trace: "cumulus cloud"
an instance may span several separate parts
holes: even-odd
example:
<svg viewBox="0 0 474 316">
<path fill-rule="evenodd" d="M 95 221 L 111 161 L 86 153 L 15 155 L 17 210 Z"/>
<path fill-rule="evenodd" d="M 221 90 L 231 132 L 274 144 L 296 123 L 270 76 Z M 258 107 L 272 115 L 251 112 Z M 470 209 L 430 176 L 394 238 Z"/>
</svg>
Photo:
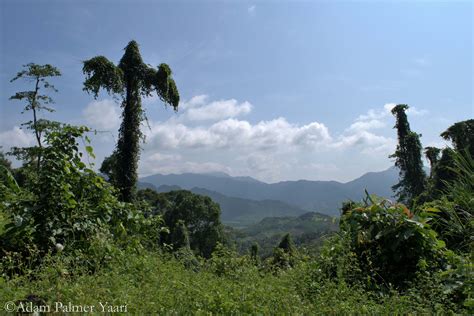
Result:
<svg viewBox="0 0 474 316">
<path fill-rule="evenodd" d="M 83 115 L 88 125 L 99 130 L 113 130 L 117 128 L 120 124 L 120 110 L 118 105 L 114 101 L 109 99 L 98 101 L 94 101 L 88 104 L 83 111 Z"/>
<path fill-rule="evenodd" d="M 396 103 L 387 103 L 380 109 L 371 109 L 365 114 L 359 116 L 355 121 L 348 129 L 353 131 L 375 129 L 384 127 L 387 125 L 386 123 L 392 116 L 391 110 L 396 106 Z M 428 113 L 428 111 L 424 109 L 419 109 L 415 107 L 410 106 L 407 111 L 407 115 L 416 116 L 422 116 Z"/>
<path fill-rule="evenodd" d="M 181 102 L 179 105 L 179 109 L 182 110 L 186 110 L 193 107 L 200 106 L 204 105 L 208 99 L 208 96 L 206 95 L 199 95 L 192 97 L 190 100 Z"/>
<path fill-rule="evenodd" d="M 411 107 L 407 110 L 407 114 L 409 115 L 418 116 L 423 116 L 427 114 L 428 114 L 428 110 L 422 109 L 420 109 L 420 110 L 415 107 Z"/>
<path fill-rule="evenodd" d="M 351 131 L 367 130 L 381 128 L 386 126 L 386 124 L 380 120 L 374 119 L 371 120 L 357 121 L 350 125 L 351 126 L 347 129 Z"/>
<path fill-rule="evenodd" d="M 147 142 L 144 146 L 140 168 L 140 174 L 145 175 L 156 173 L 209 172 L 221 171 L 234 175 L 250 175 L 269 182 L 285 179 L 317 178 L 333 179 L 339 177 L 345 179 L 350 176 L 352 165 L 358 160 L 367 163 L 368 159 L 388 161 L 387 157 L 394 149 L 396 145 L 395 139 L 374 132 L 387 127 L 389 120 L 393 120 L 390 111 L 395 104 L 389 103 L 377 109 L 373 109 L 355 119 L 351 125 L 341 134 L 333 136 L 324 123 L 315 121 L 304 124 L 295 124 L 282 117 L 252 122 L 239 117 L 252 112 L 252 105 L 247 102 L 239 102 L 233 99 L 216 101 L 209 100 L 208 95 L 198 95 L 180 104 L 180 112 L 163 122 L 150 121 L 150 129 L 145 129 Z M 345 168 L 337 168 L 336 165 L 343 165 Z M 361 172 L 353 174 L 357 177 Z"/>
<path fill-rule="evenodd" d="M 252 110 L 252 105 L 246 101 L 239 104 L 236 99 L 216 101 L 200 106 L 205 102 L 206 96 L 199 96 L 196 100 L 196 98 L 191 99 L 184 107 L 187 111 L 183 118 L 192 121 L 215 121 L 228 118 L 232 118 L 247 114 Z"/>
<path fill-rule="evenodd" d="M 32 146 L 35 142 L 33 134 L 27 133 L 22 129 L 18 126 L 14 126 L 11 130 L 0 132 L 0 145 L 3 151 L 8 151 L 12 147 L 25 147 Z"/>
<path fill-rule="evenodd" d="M 279 118 L 268 121 L 262 121 L 255 124 L 252 124 L 247 121 L 235 119 L 227 119 L 216 122 L 208 126 L 198 126 L 196 127 L 188 126 L 182 123 L 177 123 L 173 120 L 162 123 L 152 123 L 147 133 L 148 144 L 152 147 L 165 149 L 208 148 L 228 148 L 232 147 L 247 148 L 258 150 L 277 150 L 281 145 L 287 148 L 296 147 L 302 147 L 311 148 L 330 141 L 331 137 L 327 128 L 324 124 L 316 122 L 305 125 L 296 125 L 288 123 L 286 119 L 282 118 Z"/>
<path fill-rule="evenodd" d="M 362 130 L 352 134 L 344 135 L 340 136 L 338 140 L 331 145 L 335 148 L 346 149 L 351 148 L 358 149 L 362 153 L 384 152 L 388 153 L 392 152 L 395 148 L 396 144 L 396 140 L 392 138 L 386 137 L 379 135 L 363 130 Z"/>
</svg>

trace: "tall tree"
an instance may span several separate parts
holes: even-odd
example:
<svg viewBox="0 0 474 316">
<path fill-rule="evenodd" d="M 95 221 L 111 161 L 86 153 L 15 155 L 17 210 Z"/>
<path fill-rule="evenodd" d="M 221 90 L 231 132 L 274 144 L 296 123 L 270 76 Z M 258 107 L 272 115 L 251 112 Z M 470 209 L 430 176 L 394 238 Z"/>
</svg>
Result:
<svg viewBox="0 0 474 316">
<path fill-rule="evenodd" d="M 296 252 L 296 249 L 293 241 L 290 234 L 288 233 L 284 235 L 278 246 L 278 248 L 282 249 L 284 252 L 289 254 L 292 255 Z"/>
<path fill-rule="evenodd" d="M 250 250 L 250 254 L 253 261 L 256 262 L 258 261 L 258 257 L 259 247 L 258 243 L 254 242 L 251 246 Z"/>
<path fill-rule="evenodd" d="M 398 143 L 396 151 L 390 157 L 396 159 L 395 164 L 399 169 L 400 182 L 392 187 L 396 192 L 396 195 L 400 201 L 411 204 L 414 198 L 418 196 L 425 190 L 426 180 L 426 175 L 423 169 L 422 156 L 422 147 L 417 133 L 411 131 L 409 123 L 407 118 L 406 111 L 409 107 L 405 104 L 399 104 L 392 109 L 392 113 L 396 118 L 395 128 L 397 129 Z"/>
<path fill-rule="evenodd" d="M 425 147 L 425 152 L 424 150 L 425 155 L 428 160 L 430 164 L 430 178 L 432 178 L 434 174 L 434 171 L 439 160 L 440 152 L 441 154 L 441 149 L 434 147 Z"/>
<path fill-rule="evenodd" d="M 140 124 L 145 117 L 141 104 L 141 98 L 150 96 L 155 91 L 160 99 L 166 104 L 173 106 L 176 111 L 179 103 L 179 94 L 174 81 L 171 76 L 172 72 L 168 65 L 162 63 L 155 69 L 143 62 L 140 54 L 138 44 L 132 40 L 125 48 L 125 52 L 117 67 L 104 56 L 97 56 L 84 62 L 83 71 L 86 76 L 84 84 L 84 90 L 93 94 L 96 99 L 100 89 L 104 89 L 110 94 L 119 95 L 122 99 L 123 119 L 119 131 L 119 136 L 115 152 L 116 158 L 115 172 L 117 185 L 120 191 L 122 201 L 131 202 L 134 198 L 136 189 L 139 152 L 139 143 L 142 136 L 140 129 Z"/>
<path fill-rule="evenodd" d="M 467 120 L 455 123 L 440 135 L 442 137 L 446 140 L 451 141 L 453 148 L 446 148 L 441 152 L 441 156 L 434 169 L 432 175 L 432 181 L 431 196 L 434 198 L 439 197 L 449 187 L 451 183 L 455 181 L 458 176 L 454 169 L 457 154 L 464 156 L 469 155 L 470 157 L 465 157 L 471 160 L 474 155 L 474 119 Z"/>
<path fill-rule="evenodd" d="M 41 65 L 30 63 L 23 66 L 24 69 L 17 73 L 17 75 L 9 81 L 11 82 L 22 79 L 28 82 L 32 82 L 34 86 L 33 90 L 22 91 L 16 92 L 12 97 L 11 95 L 10 100 L 26 101 L 22 114 L 27 111 L 32 111 L 33 115 L 33 120 L 22 124 L 33 130 L 39 150 L 36 151 L 37 166 L 38 170 L 40 167 L 42 140 L 42 133 L 50 124 L 50 122 L 46 120 L 38 118 L 40 110 L 51 112 L 55 110 L 47 105 L 54 103 L 52 98 L 45 94 L 41 94 L 41 89 L 49 89 L 55 92 L 58 92 L 55 88 L 47 79 L 47 78 L 61 75 L 60 71 L 55 67 L 49 64 Z"/>
<path fill-rule="evenodd" d="M 470 153 L 471 157 L 474 157 L 474 119 L 458 122 L 454 124 L 441 134 L 441 138 L 442 137 L 447 140 L 452 142 L 455 150 L 461 153 L 466 150 Z"/>
<path fill-rule="evenodd" d="M 286 233 L 282 238 L 278 246 L 274 249 L 273 256 L 273 264 L 280 268 L 288 268 L 294 266 L 295 263 L 296 249 L 290 234 Z"/>
</svg>

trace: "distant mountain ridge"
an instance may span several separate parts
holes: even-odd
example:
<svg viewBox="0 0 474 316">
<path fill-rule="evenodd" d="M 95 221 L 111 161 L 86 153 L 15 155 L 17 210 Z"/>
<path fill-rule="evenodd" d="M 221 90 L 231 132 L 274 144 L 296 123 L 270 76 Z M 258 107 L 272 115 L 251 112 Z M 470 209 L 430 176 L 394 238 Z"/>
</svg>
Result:
<svg viewBox="0 0 474 316">
<path fill-rule="evenodd" d="M 199 191 L 198 188 L 217 193 L 228 197 L 259 201 L 270 200 L 283 202 L 291 207 L 309 211 L 318 212 L 332 216 L 339 215 L 339 209 L 342 202 L 349 199 L 354 200 L 361 200 L 365 195 L 365 189 L 370 193 L 389 198 L 393 196 L 391 187 L 398 182 L 398 170 L 392 167 L 384 171 L 367 173 L 356 179 L 346 183 L 342 183 L 335 181 L 310 181 L 306 180 L 292 181 L 286 181 L 272 184 L 264 183 L 250 177 L 233 177 L 224 173 L 198 174 L 189 173 L 164 175 L 158 174 L 141 178 L 142 186 L 151 185 L 157 188 L 163 185 L 174 186 L 189 190 Z M 301 214 L 290 213 L 273 216 L 296 216 Z M 206 195 L 217 198 L 217 194 L 201 191 Z"/>
<path fill-rule="evenodd" d="M 221 217 L 223 222 L 229 225 L 240 227 L 250 225 L 269 217 L 294 216 L 298 216 L 305 213 L 306 211 L 296 206 L 290 205 L 284 202 L 277 200 L 266 200 L 258 201 L 235 197 L 231 197 L 212 191 L 200 188 L 192 188 L 191 191 L 197 194 L 208 196 L 220 205 L 222 213 Z"/>
<path fill-rule="evenodd" d="M 296 216 L 306 213 L 306 211 L 302 209 L 277 200 L 268 200 L 258 201 L 240 198 L 226 196 L 217 192 L 212 191 L 200 188 L 191 188 L 190 191 L 196 194 L 207 196 L 220 205 L 221 211 L 221 219 L 224 224 L 238 228 L 246 227 L 256 223 L 265 218 L 271 217 Z M 147 183 L 140 183 L 139 188 L 150 188 L 160 193 L 174 191 L 183 189 L 178 186 L 174 185 L 163 185 L 157 188 L 151 184 Z"/>
</svg>

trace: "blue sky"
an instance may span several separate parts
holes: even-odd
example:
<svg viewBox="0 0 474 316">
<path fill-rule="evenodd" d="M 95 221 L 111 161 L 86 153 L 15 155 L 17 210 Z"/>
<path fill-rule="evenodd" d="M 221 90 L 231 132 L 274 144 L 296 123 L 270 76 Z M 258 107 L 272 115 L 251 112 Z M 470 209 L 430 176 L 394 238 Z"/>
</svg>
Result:
<svg viewBox="0 0 474 316">
<path fill-rule="evenodd" d="M 348 181 L 366 172 L 386 169 L 394 163 L 386 157 L 394 150 L 396 143 L 393 118 L 388 111 L 395 103 L 408 103 L 412 108 L 409 117 L 412 129 L 422 134 L 422 145 L 446 146 L 438 135 L 454 122 L 474 117 L 473 100 L 473 2 L 389 1 L 176 1 L 17 1 L 3 0 L 0 4 L 1 14 L 0 63 L 0 146 L 31 145 L 32 136 L 19 129 L 20 123 L 30 119 L 30 114 L 20 114 L 22 104 L 8 100 L 9 95 L 28 86 L 8 81 L 28 62 L 50 63 L 60 68 L 64 76 L 52 80 L 60 92 L 54 95 L 56 112 L 47 118 L 78 124 L 86 124 L 104 132 L 92 139 L 97 153 L 96 165 L 113 150 L 121 109 L 103 92 L 96 101 L 82 90 L 82 61 L 101 54 L 117 63 L 128 41 L 134 39 L 139 43 L 144 61 L 154 66 L 164 62 L 171 66 L 181 95 L 182 104 L 177 114 L 154 98 L 144 101 L 151 127 L 142 127 L 147 137 L 140 164 L 140 174 L 221 171 L 234 175 L 249 175 L 268 182 L 299 179 Z"/>
</svg>

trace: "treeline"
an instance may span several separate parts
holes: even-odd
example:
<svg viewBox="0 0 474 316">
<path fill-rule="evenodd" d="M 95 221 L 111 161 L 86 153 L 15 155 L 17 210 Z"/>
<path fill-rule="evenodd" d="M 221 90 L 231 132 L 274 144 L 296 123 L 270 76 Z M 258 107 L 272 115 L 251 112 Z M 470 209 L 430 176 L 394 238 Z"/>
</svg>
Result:
<svg viewBox="0 0 474 316">
<path fill-rule="evenodd" d="M 117 288 L 111 288 L 107 295 L 123 293 L 154 280 L 156 288 L 162 287 L 149 271 L 161 276 L 169 288 L 156 294 L 157 304 L 135 303 L 134 311 L 141 311 L 140 306 L 149 312 L 184 311 L 228 313 L 309 313 L 322 310 L 332 313 L 360 310 L 359 302 L 365 302 L 363 312 L 378 313 L 388 306 L 393 313 L 471 312 L 474 306 L 472 276 L 474 185 L 474 120 L 459 122 L 448 128 L 441 136 L 452 143 L 452 147 L 441 149 L 431 147 L 424 149 L 432 168 L 429 177 L 423 171 L 421 137 L 411 130 L 406 113 L 408 105 L 397 105 L 392 111 L 396 119 L 398 145 L 393 157 L 400 172 L 400 182 L 394 186 L 399 202 L 394 202 L 367 194 L 365 201 L 349 201 L 343 204 L 338 233 L 328 237 L 315 255 L 295 247 L 291 234 L 285 234 L 265 260 L 261 259 L 258 244 L 249 245 L 248 255 L 240 255 L 231 247 L 221 222 L 219 206 L 209 198 L 182 191 L 159 194 L 151 190 L 136 191 L 139 144 L 141 140 L 140 123 L 145 118 L 140 99 L 155 93 L 166 103 L 177 109 L 179 94 L 168 66 L 163 63 L 155 69 L 143 63 L 136 42 L 131 41 L 125 49 L 125 54 L 117 66 L 101 55 L 84 62 L 84 90 L 96 96 L 103 89 L 122 98 L 123 118 L 115 151 L 102 163 L 100 176 L 85 161 L 84 155 L 94 156 L 88 135 L 93 131 L 86 127 L 79 127 L 38 118 L 38 111 L 51 111 L 52 98 L 43 92 L 54 88 L 48 80 L 61 74 L 51 65 L 29 64 L 11 80 L 25 79 L 34 84 L 32 90 L 17 93 L 11 98 L 25 103 L 24 112 L 31 112 L 33 119 L 23 125 L 35 135 L 37 146 L 10 149 L 9 153 L 24 163 L 20 168 L 13 168 L 2 152 L 0 159 L 0 282 L 0 294 L 13 301 L 32 300 L 30 290 L 42 301 L 52 302 L 59 297 L 73 297 L 80 294 L 87 301 L 93 296 L 79 286 L 90 287 L 89 278 L 112 278 L 109 282 L 117 282 Z M 189 296 L 188 302 L 181 303 L 168 296 L 172 306 L 159 299 L 170 294 Z M 194 288 L 175 284 L 184 274 Z M 120 284 L 119 277 L 129 278 L 130 284 Z M 165 276 L 157 264 L 169 270 Z M 236 292 L 240 288 L 255 295 Z M 326 305 L 321 298 L 336 306 Z M 33 278 L 39 281 L 31 284 Z"/>
</svg>

